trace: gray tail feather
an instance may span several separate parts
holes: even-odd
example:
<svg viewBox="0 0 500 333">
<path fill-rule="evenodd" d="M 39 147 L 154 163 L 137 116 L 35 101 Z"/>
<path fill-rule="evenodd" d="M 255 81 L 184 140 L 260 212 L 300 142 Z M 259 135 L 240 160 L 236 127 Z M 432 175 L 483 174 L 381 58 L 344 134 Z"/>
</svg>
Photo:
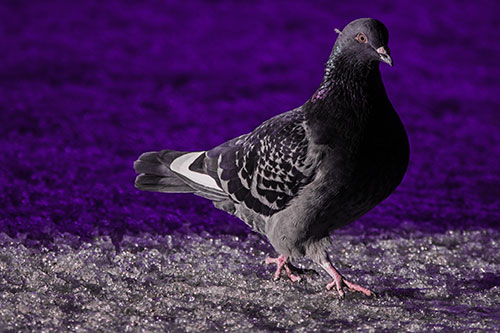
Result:
<svg viewBox="0 0 500 333">
<path fill-rule="evenodd" d="M 169 168 L 170 163 L 176 158 L 186 153 L 182 152 L 170 150 L 163 150 L 159 152 L 147 152 L 142 154 L 134 164 L 135 171 L 139 174 L 135 180 L 135 187 L 140 190 L 170 193 L 193 193 L 197 191 L 191 187 L 173 172 Z"/>
</svg>

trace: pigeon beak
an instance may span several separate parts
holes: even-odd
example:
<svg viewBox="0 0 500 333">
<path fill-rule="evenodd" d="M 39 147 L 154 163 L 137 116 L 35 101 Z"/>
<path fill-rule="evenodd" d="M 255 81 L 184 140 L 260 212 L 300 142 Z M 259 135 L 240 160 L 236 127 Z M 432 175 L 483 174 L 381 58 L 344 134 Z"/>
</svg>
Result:
<svg viewBox="0 0 500 333">
<path fill-rule="evenodd" d="M 391 56 L 390 57 L 390 52 L 388 48 L 383 46 L 380 47 L 376 49 L 376 51 L 379 55 L 380 56 L 380 60 L 386 63 L 392 67 L 393 65 L 393 60 Z"/>
</svg>

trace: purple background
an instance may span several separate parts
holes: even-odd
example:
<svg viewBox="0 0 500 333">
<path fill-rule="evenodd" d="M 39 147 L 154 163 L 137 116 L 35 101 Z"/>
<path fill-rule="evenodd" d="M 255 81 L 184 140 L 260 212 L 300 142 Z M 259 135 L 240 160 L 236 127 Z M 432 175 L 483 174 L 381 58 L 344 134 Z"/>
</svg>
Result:
<svg viewBox="0 0 500 333">
<path fill-rule="evenodd" d="M 125 234 L 186 234 L 207 232 L 213 237 L 223 234 L 243 236 L 250 231 L 243 223 L 211 207 L 209 201 L 189 195 L 169 195 L 141 192 L 133 188 L 134 172 L 131 164 L 141 152 L 168 148 L 182 150 L 202 150 L 249 131 L 268 118 L 302 104 L 319 86 L 324 65 L 336 37 L 334 30 L 359 17 L 374 17 L 385 23 L 390 32 L 390 46 L 395 62 L 395 68 L 380 65 L 388 94 L 406 127 L 411 142 L 411 162 L 403 183 L 390 198 L 358 221 L 338 232 L 355 233 L 361 230 L 373 233 L 380 229 L 433 233 L 451 229 L 499 228 L 500 208 L 500 67 L 498 63 L 500 22 L 497 17 L 500 7 L 495 1 L 460 2 L 456 1 L 421 2 L 405 1 L 352 2 L 316 1 L 255 1 L 253 5 L 228 1 L 81 1 L 77 4 L 72 1 L 3 1 L 0 5 L 0 131 L 0 231 L 31 245 L 57 246 L 53 239 L 60 233 L 69 233 L 87 241 L 98 235 L 109 235 L 117 246 Z"/>
</svg>

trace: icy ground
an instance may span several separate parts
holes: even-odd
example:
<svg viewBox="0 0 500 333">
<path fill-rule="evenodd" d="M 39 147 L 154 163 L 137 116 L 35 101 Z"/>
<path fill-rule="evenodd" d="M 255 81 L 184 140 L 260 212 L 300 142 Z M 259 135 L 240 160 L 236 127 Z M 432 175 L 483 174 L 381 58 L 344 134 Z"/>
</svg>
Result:
<svg viewBox="0 0 500 333">
<path fill-rule="evenodd" d="M 427 235 L 411 232 L 403 235 L 385 232 L 377 235 L 336 235 L 330 254 L 343 274 L 377 292 L 377 298 L 347 292 L 345 299 L 339 300 L 334 292 L 325 290 L 326 276 L 308 271 L 301 282 L 293 283 L 283 277 L 276 282 L 271 280 L 272 270 L 261 262 L 273 249 L 255 234 L 243 241 L 236 236 L 225 236 L 214 240 L 206 235 L 168 235 L 164 237 L 125 237 L 119 253 L 108 238 L 100 238 L 74 249 L 75 240 L 70 237 L 57 239 L 58 249 L 49 251 L 30 249 L 4 235 L 0 239 L 0 330 L 5 331 L 43 331 L 54 330 L 126 332 L 131 331 L 248 331 L 291 330 L 298 332 L 334 330 L 399 330 L 411 331 L 481 329 L 487 331 L 497 330 L 500 317 L 500 275 L 491 273 L 500 271 L 500 235 L 498 231 L 484 230 Z M 298 265 L 310 269 L 309 263 L 301 260 Z"/>
</svg>

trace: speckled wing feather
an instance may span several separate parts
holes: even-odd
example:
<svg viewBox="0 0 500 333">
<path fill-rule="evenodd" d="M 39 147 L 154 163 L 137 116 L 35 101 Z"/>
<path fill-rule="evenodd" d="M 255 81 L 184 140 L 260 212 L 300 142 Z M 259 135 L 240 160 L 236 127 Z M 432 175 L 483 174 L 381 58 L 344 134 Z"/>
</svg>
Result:
<svg viewBox="0 0 500 333">
<path fill-rule="evenodd" d="M 317 159 L 308 155 L 309 142 L 308 142 L 304 125 L 305 119 L 300 109 L 296 109 L 277 116 L 266 121 L 252 132 L 229 141 L 207 152 L 205 162 L 207 173 L 216 177 L 224 192 L 228 193 L 232 200 L 263 216 L 269 216 L 285 208 L 292 198 L 298 194 L 301 188 L 312 180 L 317 163 Z"/>
</svg>

